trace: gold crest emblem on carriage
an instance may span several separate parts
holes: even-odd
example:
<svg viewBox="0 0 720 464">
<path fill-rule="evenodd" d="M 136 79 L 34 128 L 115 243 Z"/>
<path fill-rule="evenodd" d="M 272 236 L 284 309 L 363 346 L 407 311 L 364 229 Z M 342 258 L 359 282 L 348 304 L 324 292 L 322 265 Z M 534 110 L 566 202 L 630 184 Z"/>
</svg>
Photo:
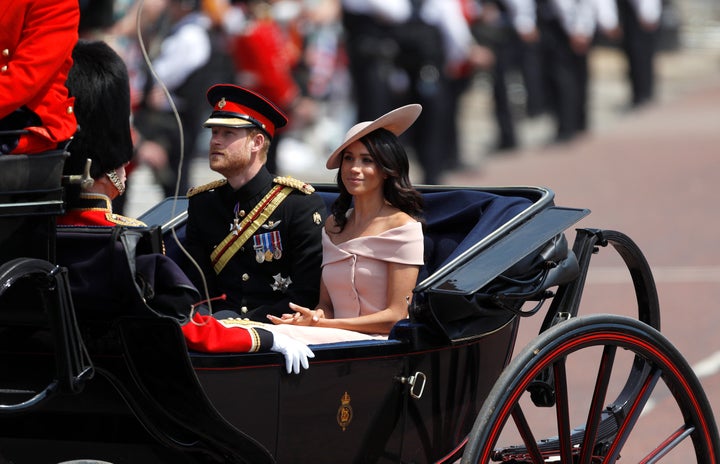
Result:
<svg viewBox="0 0 720 464">
<path fill-rule="evenodd" d="M 345 392 L 341 399 L 341 404 L 338 409 L 337 416 L 337 422 L 344 432 L 352 420 L 353 416 L 353 412 L 352 407 L 350 404 L 351 398 L 349 394 Z"/>
</svg>

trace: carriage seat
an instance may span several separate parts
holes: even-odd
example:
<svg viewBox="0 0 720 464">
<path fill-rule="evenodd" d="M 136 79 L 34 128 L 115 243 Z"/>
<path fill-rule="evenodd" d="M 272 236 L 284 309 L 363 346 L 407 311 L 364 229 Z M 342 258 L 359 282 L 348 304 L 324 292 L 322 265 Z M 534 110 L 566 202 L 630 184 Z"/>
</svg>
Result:
<svg viewBox="0 0 720 464">
<path fill-rule="evenodd" d="M 68 154 L 61 150 L 31 155 L 0 155 L 0 263 L 19 257 L 31 257 L 53 261 L 54 233 L 54 218 L 63 212 L 62 169 Z"/>
<path fill-rule="evenodd" d="M 418 276 L 419 283 L 448 262 L 464 252 L 472 245 L 481 240 L 527 208 L 531 206 L 532 201 L 526 197 L 500 195 L 483 191 L 464 189 L 452 189 L 454 190 L 427 192 L 423 193 L 424 207 L 424 241 L 425 263 Z M 329 210 L 338 193 L 322 191 L 318 192 L 325 202 L 329 213 Z"/>
</svg>

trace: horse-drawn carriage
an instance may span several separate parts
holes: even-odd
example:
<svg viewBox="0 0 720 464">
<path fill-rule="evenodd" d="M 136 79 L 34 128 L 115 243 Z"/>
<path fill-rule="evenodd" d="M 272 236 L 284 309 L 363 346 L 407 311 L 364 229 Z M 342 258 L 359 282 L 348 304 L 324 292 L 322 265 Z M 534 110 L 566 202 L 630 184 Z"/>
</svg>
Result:
<svg viewBox="0 0 720 464">
<path fill-rule="evenodd" d="M 682 356 L 660 333 L 659 303 L 651 271 L 639 248 L 620 231 L 579 228 L 570 247 L 566 234 L 589 210 L 555 206 L 553 191 L 536 187 L 470 188 L 422 187 L 426 212 L 426 262 L 414 292 L 409 318 L 398 323 L 388 339 L 315 345 L 310 367 L 298 374 L 286 374 L 280 353 L 207 354 L 188 351 L 179 326 L 184 310 L 162 311 L 143 298 L 134 262 L 143 253 L 163 252 L 178 260 L 185 222 L 185 200 L 166 200 L 143 216 L 148 228 L 55 228 L 55 217 L 63 211 L 61 176 L 64 152 L 0 157 L 0 458 L 0 462 L 56 462 L 86 459 L 115 462 L 457 462 L 615 462 L 622 456 L 629 462 L 720 462 L 720 443 L 714 418 L 700 383 Z M 626 264 L 636 294 L 636 317 L 605 314 L 583 315 L 579 310 L 591 258 L 610 244 Z M 651 405 L 662 408 L 663 431 L 637 441 L 635 434 Z M 514 355 L 520 322 L 531 316 L 542 319 L 540 334 Z M 80 301 L 72 295 L 79 284 L 106 288 L 107 298 L 101 301 Z M 332 186 L 316 187 L 328 203 L 335 195 Z M 577 374 L 588 388 L 581 392 L 570 387 Z"/>
</svg>

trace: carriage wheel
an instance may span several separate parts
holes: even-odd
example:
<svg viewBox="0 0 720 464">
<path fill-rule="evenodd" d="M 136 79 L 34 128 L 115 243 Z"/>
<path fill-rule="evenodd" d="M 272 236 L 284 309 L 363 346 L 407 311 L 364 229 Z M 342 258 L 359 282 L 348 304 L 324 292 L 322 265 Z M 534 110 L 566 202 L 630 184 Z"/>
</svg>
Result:
<svg viewBox="0 0 720 464">
<path fill-rule="evenodd" d="M 599 462 L 614 463 L 622 456 L 622 462 L 698 462 L 714 464 L 719 462 L 720 448 L 717 429 L 709 403 L 694 372 L 672 344 L 658 331 L 632 318 L 614 315 L 591 315 L 569 320 L 550 329 L 533 340 L 504 370 L 484 404 L 470 434 L 462 463 L 508 462 L 519 463 L 559 462 L 585 464 Z M 541 371 L 551 366 L 555 380 L 553 408 L 535 408 L 526 391 Z M 586 381 L 589 392 L 583 395 L 575 385 L 576 381 Z M 571 423 L 579 426 L 571 430 Z"/>
</svg>

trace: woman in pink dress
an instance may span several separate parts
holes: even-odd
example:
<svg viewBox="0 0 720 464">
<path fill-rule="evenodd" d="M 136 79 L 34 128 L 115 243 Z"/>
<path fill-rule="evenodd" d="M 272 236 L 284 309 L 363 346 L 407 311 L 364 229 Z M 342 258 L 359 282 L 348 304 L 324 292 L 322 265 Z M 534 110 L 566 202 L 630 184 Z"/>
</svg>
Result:
<svg viewBox="0 0 720 464">
<path fill-rule="evenodd" d="M 319 304 L 313 309 L 302 307 L 291 303 L 289 308 L 295 312 L 280 317 L 268 316 L 274 324 L 340 329 L 367 334 L 373 337 L 386 337 L 395 324 L 408 316 L 408 307 L 420 268 L 423 263 L 422 200 L 420 193 L 410 184 L 408 156 L 397 137 L 411 126 L 421 112 L 421 105 L 413 104 L 396 109 L 371 122 L 362 122 L 352 127 L 346 135 L 345 140 L 330 156 L 326 165 L 329 170 L 339 168 L 337 179 L 340 194 L 332 207 L 323 231 L 323 265 Z"/>
</svg>

